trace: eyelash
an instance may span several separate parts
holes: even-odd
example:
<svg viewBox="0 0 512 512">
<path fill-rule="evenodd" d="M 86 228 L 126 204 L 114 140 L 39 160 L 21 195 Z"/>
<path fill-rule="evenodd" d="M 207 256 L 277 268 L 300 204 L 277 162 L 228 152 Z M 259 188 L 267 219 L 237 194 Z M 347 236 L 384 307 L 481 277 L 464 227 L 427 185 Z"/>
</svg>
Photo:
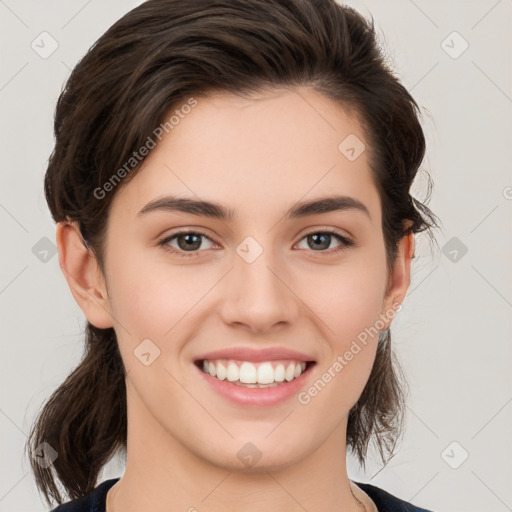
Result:
<svg viewBox="0 0 512 512">
<path fill-rule="evenodd" d="M 181 257 L 192 257 L 199 256 L 201 251 L 200 250 L 188 252 L 176 249 L 168 245 L 169 242 L 180 235 L 199 235 L 213 242 L 208 236 L 203 233 L 194 231 L 180 231 L 159 241 L 158 245 L 163 247 L 164 249 Z M 321 251 L 311 251 L 314 252 L 318 252 L 322 253 L 335 254 L 348 248 L 355 245 L 353 241 L 344 236 L 343 236 L 336 232 L 331 230 L 324 230 L 322 231 L 313 231 L 304 235 L 300 241 L 309 236 L 316 234 L 328 234 L 334 236 L 337 240 L 341 242 L 340 246 L 334 249 Z"/>
</svg>

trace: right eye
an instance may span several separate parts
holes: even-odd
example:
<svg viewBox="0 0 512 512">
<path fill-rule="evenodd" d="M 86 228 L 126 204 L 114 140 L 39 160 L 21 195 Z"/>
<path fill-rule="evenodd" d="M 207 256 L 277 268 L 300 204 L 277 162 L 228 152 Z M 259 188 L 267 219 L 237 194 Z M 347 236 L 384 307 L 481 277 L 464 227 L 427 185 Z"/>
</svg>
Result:
<svg viewBox="0 0 512 512">
<path fill-rule="evenodd" d="M 180 231 L 159 241 L 158 244 L 166 250 L 184 257 L 196 256 L 201 251 L 197 250 L 202 246 L 202 238 L 206 239 L 213 243 L 213 242 L 208 236 L 203 233 L 191 231 Z M 170 243 L 176 239 L 178 246 L 177 248 Z"/>
</svg>

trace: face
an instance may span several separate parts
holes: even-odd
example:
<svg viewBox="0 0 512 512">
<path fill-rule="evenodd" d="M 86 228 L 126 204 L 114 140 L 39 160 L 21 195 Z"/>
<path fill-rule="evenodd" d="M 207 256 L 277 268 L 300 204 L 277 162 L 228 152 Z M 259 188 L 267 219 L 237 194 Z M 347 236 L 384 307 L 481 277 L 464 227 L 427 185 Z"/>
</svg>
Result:
<svg viewBox="0 0 512 512">
<path fill-rule="evenodd" d="M 273 91 L 246 100 L 225 93 L 197 98 L 197 104 L 148 155 L 139 174 L 116 191 L 108 221 L 104 268 L 109 312 L 126 369 L 129 412 L 139 432 L 156 433 L 205 461 L 223 468 L 248 468 L 247 461 L 262 456 L 257 469 L 284 467 L 304 459 L 331 439 L 344 439 L 348 412 L 356 403 L 368 379 L 378 344 L 377 330 L 390 326 L 385 313 L 402 297 L 386 294 L 391 277 L 387 272 L 379 197 L 370 173 L 368 141 L 358 122 L 340 105 L 309 88 Z M 214 203 L 216 207 L 192 205 L 184 200 Z M 311 209 L 303 204 L 324 201 Z M 254 386 L 271 381 L 269 388 Z M 343 198 L 329 204 L 325 198 Z"/>
</svg>

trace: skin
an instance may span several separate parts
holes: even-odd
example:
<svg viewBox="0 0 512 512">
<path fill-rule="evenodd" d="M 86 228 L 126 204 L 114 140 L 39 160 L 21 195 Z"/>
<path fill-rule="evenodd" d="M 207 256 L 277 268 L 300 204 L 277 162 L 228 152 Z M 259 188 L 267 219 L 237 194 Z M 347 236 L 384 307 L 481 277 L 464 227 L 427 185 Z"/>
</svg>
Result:
<svg viewBox="0 0 512 512">
<path fill-rule="evenodd" d="M 330 383 L 305 406 L 295 396 L 273 407 L 240 407 L 224 399 L 199 378 L 192 359 L 203 352 L 237 346 L 256 348 L 280 346 L 310 354 L 315 362 L 307 387 L 320 377 L 365 329 L 374 325 L 381 315 L 403 301 L 409 284 L 414 241 L 412 233 L 401 240 L 394 270 L 388 276 L 381 222 L 381 206 L 368 163 L 369 145 L 360 124 L 337 103 L 307 87 L 294 90 L 278 89 L 246 100 L 224 93 L 198 98 L 198 104 L 151 152 L 137 176 L 117 189 L 108 220 L 104 275 L 83 245 L 76 224 L 57 224 L 57 238 L 60 264 L 75 299 L 90 322 L 100 328 L 114 327 L 127 373 L 128 431 L 127 465 L 122 479 L 108 492 L 107 511 L 208 511 L 273 512 L 363 510 L 351 491 L 345 462 L 347 414 L 357 401 L 369 377 L 379 339 L 375 335 Z M 168 194 L 217 202 L 236 211 L 236 219 L 229 222 L 184 213 L 160 211 L 136 215 L 148 202 Z M 326 197 L 334 192 L 356 198 L 368 208 L 371 218 L 356 210 L 337 211 L 284 221 L 284 212 L 298 201 Z M 176 232 L 181 227 L 206 234 L 195 257 L 181 257 L 158 245 L 158 241 Z M 341 243 L 334 237 L 318 250 L 306 235 L 333 229 L 357 244 L 334 253 Z M 368 148 L 354 161 L 349 161 L 337 147 L 350 134 L 356 134 Z M 160 349 L 160 356 L 147 367 L 132 352 L 147 337 Z M 263 253 L 249 265 L 235 250 L 248 235 L 261 245 Z M 236 454 L 249 441 L 263 454 L 256 465 L 247 469 Z M 371 504 L 355 490 L 368 511 Z M 179 252 L 178 238 L 168 243 Z"/>
</svg>

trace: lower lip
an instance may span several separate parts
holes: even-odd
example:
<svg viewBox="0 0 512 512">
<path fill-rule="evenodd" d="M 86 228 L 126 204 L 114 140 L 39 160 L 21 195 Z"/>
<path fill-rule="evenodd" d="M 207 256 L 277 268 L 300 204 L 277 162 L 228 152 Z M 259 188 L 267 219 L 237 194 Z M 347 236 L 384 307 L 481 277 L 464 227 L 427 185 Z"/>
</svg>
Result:
<svg viewBox="0 0 512 512">
<path fill-rule="evenodd" d="M 250 406 L 270 406 L 275 405 L 288 399 L 300 391 L 309 375 L 314 365 L 309 365 L 301 375 L 291 381 L 286 381 L 273 387 L 261 388 L 250 388 L 234 384 L 226 380 L 220 380 L 204 372 L 197 365 L 193 365 L 211 387 L 218 393 L 224 397 L 239 405 Z"/>
</svg>

